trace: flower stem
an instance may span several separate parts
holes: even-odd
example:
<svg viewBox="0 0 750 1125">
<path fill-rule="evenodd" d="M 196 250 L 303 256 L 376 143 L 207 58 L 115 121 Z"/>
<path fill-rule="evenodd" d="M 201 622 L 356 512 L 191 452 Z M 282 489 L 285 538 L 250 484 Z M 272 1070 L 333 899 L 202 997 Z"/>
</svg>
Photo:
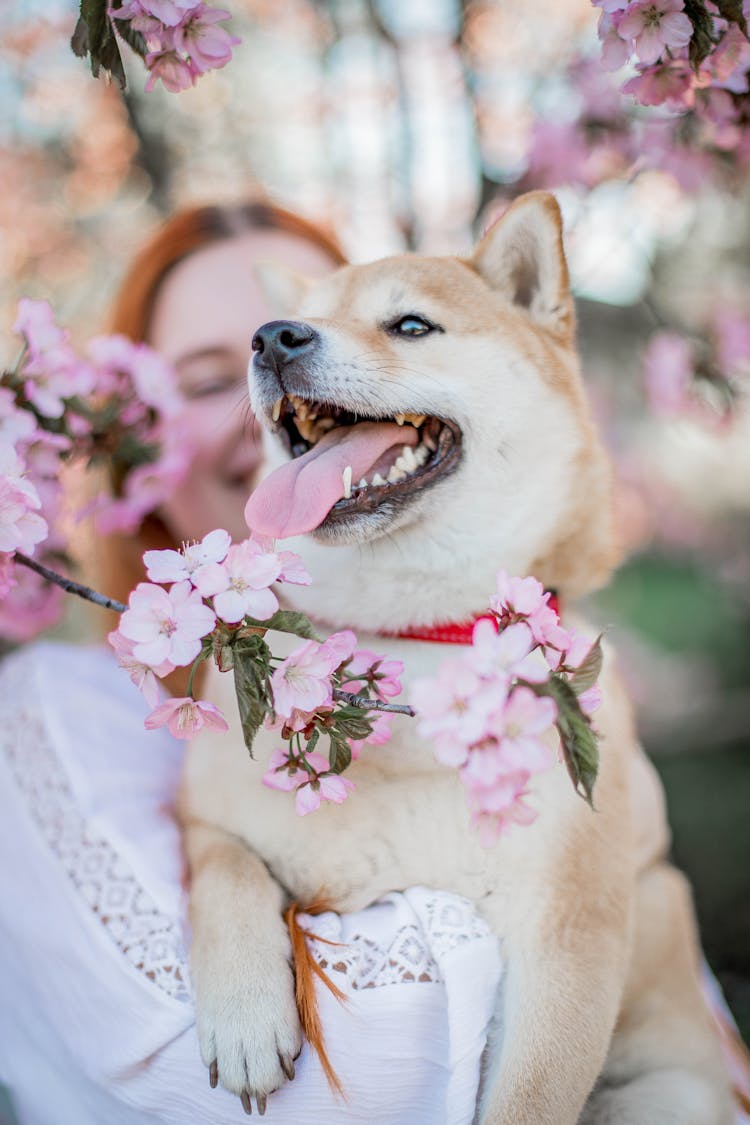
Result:
<svg viewBox="0 0 750 1125">
<path fill-rule="evenodd" d="M 341 689 L 333 689 L 333 697 L 352 706 L 365 710 L 373 710 L 407 715 L 411 717 L 415 717 L 415 711 L 410 706 L 382 702 L 381 700 L 370 698 L 345 691 Z"/>
<path fill-rule="evenodd" d="M 128 607 L 119 601 L 109 598 L 82 584 L 78 583 L 59 574 L 20 552 L 16 552 L 13 557 L 16 562 L 32 570 L 69 593 L 73 593 L 104 608 L 113 610 L 119 613 L 126 611 Z"/>
</svg>

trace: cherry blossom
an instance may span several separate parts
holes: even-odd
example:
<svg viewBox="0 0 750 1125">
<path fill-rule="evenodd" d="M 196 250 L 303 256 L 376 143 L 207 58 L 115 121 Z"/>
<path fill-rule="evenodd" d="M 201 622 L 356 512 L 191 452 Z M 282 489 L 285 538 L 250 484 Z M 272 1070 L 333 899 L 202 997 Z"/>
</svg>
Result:
<svg viewBox="0 0 750 1125">
<path fill-rule="evenodd" d="M 684 0 L 637 0 L 629 5 L 619 21 L 617 32 L 623 39 L 634 42 L 634 47 L 640 63 L 648 66 L 656 62 L 667 49 L 678 50 L 689 44 L 693 31 L 692 25 L 684 10 Z"/>
<path fill-rule="evenodd" d="M 0 447 L 0 552 L 20 551 L 32 556 L 36 546 L 46 538 L 48 531 L 47 521 L 37 513 L 42 503 L 34 485 L 23 476 L 23 465 L 11 444 L 1 442 Z"/>
<path fill-rule="evenodd" d="M 403 673 L 403 661 L 388 660 L 383 656 L 368 650 L 357 650 L 353 655 L 346 668 L 347 676 L 355 677 L 358 682 L 348 684 L 346 689 L 359 692 L 369 687 L 379 699 L 385 702 L 390 698 L 399 695 L 402 689 L 400 677 Z"/>
<path fill-rule="evenodd" d="M 209 702 L 195 700 L 189 697 L 171 698 L 158 706 L 145 718 L 144 726 L 150 730 L 166 725 L 173 736 L 178 739 L 190 739 L 205 727 L 225 732 L 229 729 L 227 721 L 216 706 Z"/>
<path fill-rule="evenodd" d="M 135 642 L 132 652 L 135 658 L 155 669 L 166 660 L 177 666 L 189 665 L 201 651 L 201 639 L 213 630 L 216 620 L 215 614 L 203 601 L 199 592 L 192 589 L 190 583 L 186 581 L 175 584 L 168 592 L 158 586 L 141 582 L 130 595 L 128 610 L 123 613 L 118 630 L 124 637 Z"/>
<path fill-rule="evenodd" d="M 329 764 L 322 755 L 314 751 L 304 755 L 307 769 L 286 751 L 276 748 L 269 759 L 269 767 L 262 780 L 267 787 L 285 791 L 296 791 L 295 807 L 298 815 L 305 815 L 319 808 L 324 799 L 340 805 L 355 787 L 352 781 L 330 772 Z"/>
<path fill-rule="evenodd" d="M 223 67 L 232 58 L 232 47 L 238 45 L 241 40 L 215 24 L 231 17 L 229 12 L 222 9 L 212 9 L 202 2 L 184 16 L 175 30 L 174 39 L 175 47 L 189 57 L 191 68 L 196 76 L 211 69 Z"/>
<path fill-rule="evenodd" d="M 309 639 L 301 645 L 275 670 L 271 679 L 275 711 L 278 715 L 289 717 L 295 709 L 310 715 L 321 707 L 330 705 L 332 701 L 331 675 L 340 662 L 324 645 Z"/>
<path fill-rule="evenodd" d="M 195 584 L 205 597 L 213 596 L 214 608 L 220 619 L 229 623 L 237 623 L 248 615 L 260 620 L 266 620 L 276 612 L 279 606 L 277 597 L 269 588 L 278 578 L 281 567 L 278 556 L 273 553 L 267 553 L 251 538 L 239 544 L 230 547 L 223 562 L 210 562 L 200 567 L 194 575 Z"/>
<path fill-rule="evenodd" d="M 117 629 L 108 634 L 108 642 L 115 651 L 118 664 L 128 672 L 131 680 L 142 693 L 151 707 L 156 707 L 160 701 L 161 695 L 158 679 L 167 675 L 173 671 L 175 666 L 169 661 L 165 661 L 155 667 L 146 664 L 136 658 L 134 654 L 134 647 L 135 643 L 127 638 Z"/>
<path fill-rule="evenodd" d="M 220 563 L 224 561 L 231 545 L 231 537 L 228 532 L 222 529 L 217 529 L 208 533 L 201 541 L 184 545 L 180 551 L 170 550 L 154 550 L 145 552 L 143 557 L 147 568 L 147 575 L 153 582 L 164 583 L 190 580 L 194 585 L 198 585 L 197 579 L 203 567 L 213 563 Z"/>
<path fill-rule="evenodd" d="M 365 745 L 370 745 L 374 746 L 383 745 L 389 741 L 391 736 L 390 716 L 381 712 L 375 714 L 372 720 L 372 732 L 363 739 L 349 739 L 349 745 L 351 749 L 353 760 L 358 760 Z"/>
</svg>

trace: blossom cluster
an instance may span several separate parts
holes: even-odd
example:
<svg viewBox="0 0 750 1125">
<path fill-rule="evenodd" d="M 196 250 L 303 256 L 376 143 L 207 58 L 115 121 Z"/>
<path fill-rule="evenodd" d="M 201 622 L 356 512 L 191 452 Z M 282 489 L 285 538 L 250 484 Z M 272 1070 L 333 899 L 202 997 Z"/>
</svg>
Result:
<svg viewBox="0 0 750 1125">
<path fill-rule="evenodd" d="M 296 809 L 301 816 L 320 806 L 322 799 L 341 803 L 355 786 L 340 775 L 366 743 L 382 744 L 390 737 L 387 715 L 368 716 L 367 709 L 352 705 L 348 699 L 365 691 L 382 703 L 400 693 L 401 664 L 357 647 L 356 635 L 349 630 L 334 634 L 322 643 L 309 637 L 284 660 L 273 655 L 263 637 L 268 629 L 279 629 L 303 635 L 312 629 L 304 615 L 281 612 L 273 587 L 276 583 L 309 584 L 310 578 L 297 554 L 277 550 L 273 541 L 252 537 L 233 545 L 228 532 L 217 528 L 200 542 L 184 545 L 181 550 L 147 551 L 144 556 L 149 582 L 137 585 L 117 628 L 108 636 L 120 662 L 153 709 L 145 720 L 148 730 L 166 725 L 175 738 L 191 738 L 206 726 L 226 731 L 227 721 L 213 704 L 193 698 L 191 677 L 188 695 L 162 701 L 159 681 L 179 667 L 196 666 L 213 657 L 222 671 L 234 670 L 238 701 L 248 748 L 260 724 L 278 733 L 287 746 L 275 750 L 263 780 L 269 788 L 296 792 Z M 328 759 L 315 749 L 324 735 L 331 742 Z"/>
<path fill-rule="evenodd" d="M 210 7 L 201 0 L 122 0 L 120 7 L 109 7 L 109 15 L 121 31 L 124 21 L 142 37 L 145 44 L 144 59 L 149 75 L 146 86 L 147 91 L 153 88 L 159 79 L 169 92 L 178 92 L 193 86 L 200 76 L 210 70 L 223 67 L 231 60 L 233 47 L 241 41 L 219 25 L 230 17 L 230 11 Z"/>
<path fill-rule="evenodd" d="M 602 62 L 606 69 L 616 69 L 629 62 L 634 63 L 636 74 L 625 83 L 623 90 L 643 105 L 660 106 L 679 111 L 693 110 L 707 128 L 716 147 L 729 150 L 738 147 L 743 139 L 742 125 L 746 114 L 750 57 L 746 20 L 750 5 L 691 4 L 687 10 L 684 0 L 591 0 L 600 9 L 599 36 L 602 42 Z"/>
<path fill-rule="evenodd" d="M 727 305 L 715 311 L 703 338 L 692 337 L 670 330 L 659 331 L 650 339 L 643 357 L 643 381 L 649 403 L 655 415 L 667 418 L 684 417 L 715 427 L 728 424 L 733 401 L 750 387 L 750 319 Z"/>
<path fill-rule="evenodd" d="M 183 406 L 172 370 L 149 348 L 116 335 L 91 340 L 86 355 L 79 355 L 70 343 L 69 334 L 56 323 L 48 302 L 21 299 L 13 329 L 22 337 L 22 350 L 13 370 L 0 374 L 0 634 L 14 641 L 23 641 L 54 622 L 60 610 L 60 590 L 44 582 L 38 575 L 13 565 L 16 552 L 59 563 L 66 558 L 67 539 L 62 518 L 66 515 L 61 483 L 61 460 L 78 459 L 111 467 L 122 496 L 115 499 L 100 497 L 96 506 L 101 529 L 133 530 L 143 517 L 169 495 L 189 464 L 189 452 L 173 424 Z"/>
<path fill-rule="evenodd" d="M 358 758 L 365 744 L 382 745 L 390 738 L 389 716 L 381 713 L 373 717 L 335 698 L 336 690 L 355 696 L 362 693 L 383 703 L 400 694 L 403 665 L 371 651 L 357 648 L 357 638 L 352 631 L 346 630 L 332 635 L 322 643 L 310 639 L 301 645 L 275 669 L 271 678 L 273 713 L 265 723 L 272 729 L 279 729 L 287 742 L 286 748 L 277 748 L 271 756 L 263 781 L 269 788 L 294 792 L 296 811 L 302 816 L 318 808 L 323 800 L 342 803 L 354 788 L 353 783 L 340 775 L 351 761 Z M 322 735 L 329 737 L 330 749 L 328 759 L 315 749 Z"/>
<path fill-rule="evenodd" d="M 555 760 L 548 734 L 557 723 L 566 756 L 578 752 L 568 736 L 571 719 L 579 734 L 590 730 L 589 717 L 601 701 L 596 683 L 600 660 L 598 645 L 562 627 L 549 595 L 535 578 L 511 578 L 502 570 L 497 575 L 497 591 L 490 603 L 490 613 L 476 622 L 471 645 L 441 665 L 436 676 L 415 681 L 411 696 L 421 737 L 429 740 L 439 761 L 460 771 L 471 813 L 483 843 L 490 845 L 513 824 L 529 824 L 537 814 L 525 801 L 531 777 L 548 769 Z M 576 777 L 590 791 L 584 778 Z M 568 761 L 569 769 L 579 763 Z"/>
</svg>

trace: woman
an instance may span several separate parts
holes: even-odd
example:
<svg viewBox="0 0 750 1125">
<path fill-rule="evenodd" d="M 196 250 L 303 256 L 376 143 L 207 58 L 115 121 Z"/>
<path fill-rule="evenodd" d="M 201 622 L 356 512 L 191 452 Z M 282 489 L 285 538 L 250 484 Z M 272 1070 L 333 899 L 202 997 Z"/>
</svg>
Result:
<svg viewBox="0 0 750 1125">
<path fill-rule="evenodd" d="M 107 649 L 42 643 L 28 646 L 0 666 L 0 845 L 15 861 L 0 870 L 0 940 L 3 950 L 0 1016 L 0 1075 L 10 1089 L 21 1125 L 128 1125 L 155 1121 L 181 1124 L 236 1122 L 243 1107 L 222 1088 L 212 1092 L 198 1050 L 188 978 L 182 857 L 171 808 L 180 773 L 182 746 L 163 731 L 145 732 L 146 705 Z M 268 1100 L 267 1119 L 278 1123 L 367 1121 L 405 1125 L 458 1125 L 473 1118 L 481 1054 L 501 968 L 497 944 L 468 903 L 451 895 L 417 888 L 391 896 L 356 915 L 315 917 L 313 952 L 348 998 L 344 1005 L 319 988 L 319 1002 L 328 1055 L 342 1083 L 346 1101 L 332 1093 L 316 1055 L 305 1045 L 293 1080 Z M 173 218 L 138 255 L 123 284 L 111 328 L 150 343 L 172 361 L 189 404 L 182 423 L 195 453 L 188 476 L 161 509 L 145 520 L 137 535 L 106 540 L 100 588 L 122 600 L 143 576 L 142 551 L 198 538 L 219 526 L 244 539 L 243 507 L 259 469 L 259 451 L 246 402 L 245 374 L 252 331 L 271 315 L 253 273 L 254 262 L 271 258 L 311 276 L 322 275 L 344 260 L 333 241 L 308 223 L 265 203 L 235 208 L 196 208 Z"/>
</svg>

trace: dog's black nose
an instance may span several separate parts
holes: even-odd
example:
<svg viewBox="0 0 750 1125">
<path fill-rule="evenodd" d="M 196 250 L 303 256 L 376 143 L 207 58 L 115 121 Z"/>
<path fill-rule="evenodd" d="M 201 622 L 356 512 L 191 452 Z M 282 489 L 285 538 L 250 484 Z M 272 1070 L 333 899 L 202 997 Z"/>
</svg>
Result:
<svg viewBox="0 0 750 1125">
<path fill-rule="evenodd" d="M 263 363 L 278 371 L 290 361 L 301 357 L 313 347 L 318 339 L 318 333 L 310 325 L 300 322 L 278 320 L 265 323 L 255 334 L 252 340 L 252 350 L 263 357 Z"/>
</svg>

